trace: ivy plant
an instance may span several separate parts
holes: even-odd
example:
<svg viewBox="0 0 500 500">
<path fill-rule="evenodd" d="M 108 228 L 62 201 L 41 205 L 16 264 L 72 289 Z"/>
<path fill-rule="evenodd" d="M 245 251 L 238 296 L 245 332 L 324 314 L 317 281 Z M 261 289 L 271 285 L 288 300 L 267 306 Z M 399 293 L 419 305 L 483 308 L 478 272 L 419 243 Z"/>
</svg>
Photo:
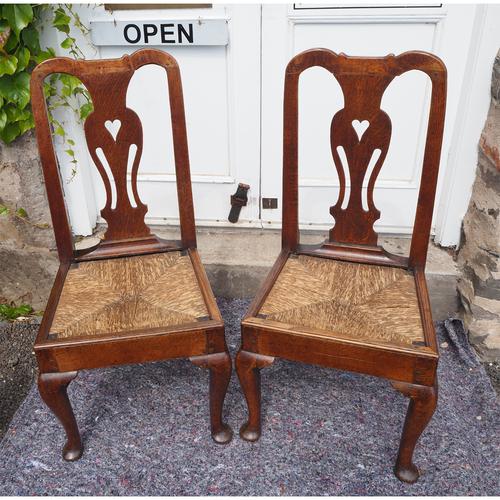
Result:
<svg viewBox="0 0 500 500">
<path fill-rule="evenodd" d="M 61 45 L 73 58 L 84 58 L 84 54 L 78 46 L 70 28 L 77 28 L 83 35 L 88 35 L 89 31 L 70 4 L 0 4 L 0 141 L 9 144 L 35 126 L 30 104 L 30 75 L 33 69 L 38 63 L 55 56 L 54 48 L 41 48 L 39 36 L 43 13 L 48 11 L 48 18 L 53 28 L 65 35 Z M 91 98 L 87 91 L 76 77 L 64 74 L 53 74 L 44 84 L 44 92 L 47 99 L 49 119 L 52 125 L 54 134 L 62 138 L 64 149 L 75 169 L 77 162 L 73 148 L 75 142 L 68 137 L 63 124 L 54 115 L 54 111 L 60 108 L 72 109 L 79 121 L 84 120 L 93 110 Z M 10 214 L 27 221 L 27 213 L 21 207 L 14 211 L 4 205 L 0 205 L 0 215 Z"/>
<path fill-rule="evenodd" d="M 4 143 L 9 144 L 27 131 L 35 127 L 30 105 L 30 73 L 38 63 L 55 56 L 55 51 L 51 48 L 41 49 L 39 35 L 42 13 L 46 10 L 50 10 L 52 15 L 51 26 L 66 35 L 60 45 L 74 58 L 84 58 L 84 54 L 77 45 L 76 40 L 71 34 L 71 24 L 87 36 L 88 30 L 70 4 L 55 5 L 15 4 L 2 4 L 0 8 L 0 138 Z M 48 102 L 49 117 L 55 134 L 62 137 L 67 147 L 66 152 L 76 164 L 72 147 L 75 143 L 67 138 L 63 124 L 55 119 L 52 112 L 57 108 L 64 107 L 72 109 L 80 120 L 85 119 L 92 110 L 92 104 L 89 94 L 78 79 L 70 75 L 54 74 L 45 84 L 44 89 Z"/>
</svg>

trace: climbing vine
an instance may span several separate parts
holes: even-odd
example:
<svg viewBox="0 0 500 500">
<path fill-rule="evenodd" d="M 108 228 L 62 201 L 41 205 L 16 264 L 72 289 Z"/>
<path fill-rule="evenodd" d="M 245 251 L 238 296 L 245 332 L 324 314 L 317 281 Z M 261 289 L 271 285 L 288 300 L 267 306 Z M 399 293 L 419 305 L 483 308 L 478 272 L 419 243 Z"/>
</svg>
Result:
<svg viewBox="0 0 500 500">
<path fill-rule="evenodd" d="M 42 17 L 46 11 L 52 27 L 65 35 L 60 45 L 74 58 L 84 58 L 84 54 L 78 46 L 75 38 L 72 34 L 72 27 L 85 35 L 90 33 L 70 4 L 2 4 L 0 8 L 0 140 L 8 144 L 35 126 L 30 103 L 30 75 L 33 69 L 38 63 L 55 56 L 54 48 L 41 48 L 39 35 L 42 23 Z M 44 92 L 47 99 L 49 116 L 54 134 L 62 138 L 64 149 L 74 167 L 77 163 L 73 147 L 75 143 L 67 134 L 62 122 L 55 117 L 55 110 L 62 108 L 71 109 L 79 121 L 84 120 L 92 111 L 92 103 L 89 94 L 76 77 L 64 74 L 52 74 L 44 84 Z M 19 208 L 14 214 L 20 218 L 26 218 L 26 212 Z M 11 212 L 8 207 L 0 205 L 0 216 Z"/>
<path fill-rule="evenodd" d="M 78 46 L 75 37 L 71 35 L 71 25 L 86 36 L 89 31 L 71 5 L 67 4 L 55 5 L 5 4 L 0 6 L 0 138 L 6 145 L 34 127 L 34 123 L 30 105 L 30 91 L 29 87 L 31 70 L 39 63 L 56 55 L 53 48 L 41 48 L 39 36 L 43 11 L 49 11 L 52 27 L 66 35 L 60 45 L 74 58 L 84 58 L 84 54 Z M 70 146 L 66 152 L 74 158 L 74 153 L 71 147 L 74 143 L 67 139 L 63 125 L 53 115 L 53 111 L 62 107 L 72 109 L 80 120 L 85 118 L 93 110 L 89 94 L 78 79 L 72 76 L 63 74 L 53 74 L 44 85 L 45 94 L 48 99 L 48 110 L 55 134 L 61 136 Z"/>
<path fill-rule="evenodd" d="M 42 28 L 42 20 L 48 19 L 52 27 L 65 35 L 60 46 L 73 58 L 85 58 L 78 45 L 71 29 L 79 30 L 84 36 L 90 33 L 70 4 L 51 5 L 27 4 L 0 4 L 0 141 L 7 145 L 34 127 L 34 121 L 30 103 L 30 74 L 36 65 L 47 59 L 55 56 L 54 48 L 41 48 L 39 35 Z M 92 104 L 89 94 L 77 78 L 63 74 L 55 74 L 50 76 L 44 84 L 44 92 L 47 99 L 48 114 L 54 134 L 62 138 L 66 153 L 73 165 L 73 171 L 77 164 L 73 147 L 75 143 L 67 134 L 63 123 L 56 118 L 55 111 L 61 108 L 71 109 L 79 121 L 84 120 L 92 111 Z M 0 320 L 11 320 L 33 313 L 32 307 L 26 304 L 0 303 Z M 48 227 L 48 224 L 38 224 L 31 222 L 25 209 L 21 207 L 15 208 L 0 203 L 0 216 L 8 216 L 40 228 Z"/>
</svg>

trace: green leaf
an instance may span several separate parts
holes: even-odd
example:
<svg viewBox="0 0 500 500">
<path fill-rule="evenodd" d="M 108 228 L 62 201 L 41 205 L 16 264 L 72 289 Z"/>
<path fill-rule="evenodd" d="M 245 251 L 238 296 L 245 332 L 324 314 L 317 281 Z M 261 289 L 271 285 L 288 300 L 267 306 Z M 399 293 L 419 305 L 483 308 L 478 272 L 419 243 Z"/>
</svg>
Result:
<svg viewBox="0 0 500 500">
<path fill-rule="evenodd" d="M 0 23 L 0 49 L 3 49 L 8 40 L 11 33 L 11 29 L 7 21 L 5 20 L 1 20 Z"/>
<path fill-rule="evenodd" d="M 30 75 L 24 71 L 11 76 L 7 74 L 0 79 L 0 95 L 10 102 L 16 104 L 19 108 L 24 109 L 30 100 Z"/>
<path fill-rule="evenodd" d="M 0 109 L 0 130 L 4 130 L 3 129 L 7 123 L 7 116 L 6 112 L 2 109 Z"/>
<path fill-rule="evenodd" d="M 1 205 L 0 203 L 0 216 L 5 216 L 9 214 L 9 208 L 4 205 Z"/>
<path fill-rule="evenodd" d="M 20 47 L 16 52 L 16 56 L 18 60 L 17 67 L 16 71 L 18 72 L 22 71 L 28 66 L 30 58 L 30 52 L 27 48 L 23 47 Z"/>
<path fill-rule="evenodd" d="M 14 55 L 5 54 L 0 54 L 0 77 L 4 75 L 12 75 L 16 70 L 18 63 L 18 58 Z"/>
<path fill-rule="evenodd" d="M 33 310 L 31 306 L 27 304 L 22 304 L 18 306 L 12 304 L 8 304 L 4 303 L 0 305 L 0 318 L 12 321 L 21 316 L 25 316 L 32 313 Z"/>
<path fill-rule="evenodd" d="M 54 49 L 48 47 L 46 51 L 40 51 L 34 58 L 35 61 L 37 65 L 38 64 L 48 59 L 55 57 L 55 53 Z"/>
<path fill-rule="evenodd" d="M 8 105 L 4 107 L 5 113 L 6 111 L 7 118 L 9 122 L 15 122 L 25 120 L 29 118 L 32 113 L 27 109 L 22 110 L 12 104 L 8 104 Z"/>
<path fill-rule="evenodd" d="M 70 30 L 69 24 L 71 19 L 61 7 L 57 8 L 54 13 L 54 18 L 52 24 L 55 27 L 60 31 L 68 34 Z"/>
<path fill-rule="evenodd" d="M 0 132 L 0 139 L 7 144 L 10 144 L 14 140 L 20 135 L 20 129 L 19 122 L 12 123 L 8 123 Z"/>
<path fill-rule="evenodd" d="M 25 209 L 21 207 L 17 209 L 15 213 L 16 213 L 17 216 L 23 218 L 27 218 L 28 216 L 28 215 Z"/>
<path fill-rule="evenodd" d="M 81 85 L 80 80 L 76 77 L 66 74 L 60 74 L 59 78 L 63 86 L 62 91 L 63 96 L 69 96 L 74 94 L 76 89 Z"/>
<path fill-rule="evenodd" d="M 47 98 L 53 95 L 54 89 L 49 83 L 45 82 L 43 82 L 43 89 L 45 98 Z"/>
<path fill-rule="evenodd" d="M 64 137 L 66 134 L 66 133 L 60 124 L 57 124 L 54 130 L 54 133 L 57 135 Z"/>
<path fill-rule="evenodd" d="M 22 40 L 25 45 L 30 51 L 30 52 L 34 54 L 38 54 L 41 50 L 39 39 L 39 33 L 34 27 L 30 27 L 23 30 L 21 34 Z"/>
<path fill-rule="evenodd" d="M 16 35 L 12 30 L 8 39 L 3 48 L 4 51 L 8 53 L 15 49 L 19 43 L 19 39 L 17 35 Z"/>
<path fill-rule="evenodd" d="M 76 145 L 75 144 L 74 140 L 70 139 L 67 139 L 67 143 L 72 146 Z"/>
<path fill-rule="evenodd" d="M 71 37 L 68 37 L 60 44 L 62 48 L 67 49 L 71 48 L 73 45 L 75 41 L 75 39 Z"/>
<path fill-rule="evenodd" d="M 3 4 L 3 17 L 8 21 L 10 26 L 14 32 L 19 37 L 20 32 L 33 20 L 33 10 L 31 4 Z"/>
<path fill-rule="evenodd" d="M 29 118 L 25 120 L 20 121 L 19 124 L 20 131 L 20 135 L 24 134 L 27 131 L 33 129 L 35 125 L 33 115 L 30 114 Z"/>
<path fill-rule="evenodd" d="M 75 153 L 73 149 L 66 149 L 65 151 L 70 157 L 74 157 L 75 155 Z"/>
<path fill-rule="evenodd" d="M 85 120 L 93 111 L 93 105 L 90 103 L 84 103 L 80 108 L 80 119 Z"/>
</svg>

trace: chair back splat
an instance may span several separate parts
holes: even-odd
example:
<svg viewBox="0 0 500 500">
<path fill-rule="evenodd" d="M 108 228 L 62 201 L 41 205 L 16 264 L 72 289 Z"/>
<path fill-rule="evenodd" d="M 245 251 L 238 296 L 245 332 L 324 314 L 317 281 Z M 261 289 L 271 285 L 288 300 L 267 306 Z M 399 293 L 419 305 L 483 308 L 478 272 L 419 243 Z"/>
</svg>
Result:
<svg viewBox="0 0 500 500">
<path fill-rule="evenodd" d="M 165 52 L 152 49 L 144 49 L 118 59 L 85 61 L 62 58 L 48 60 L 36 67 L 33 73 L 31 83 L 32 104 L 48 197 L 59 256 L 61 262 L 192 248 L 196 248 L 196 239 L 182 88 L 179 68 L 175 59 Z M 82 253 L 74 250 L 51 133 L 43 89 L 43 83 L 46 77 L 54 73 L 65 73 L 79 78 L 91 95 L 94 110 L 85 121 L 84 128 L 89 152 L 103 180 L 106 194 L 106 202 L 101 214 L 107 223 L 107 230 L 100 244 Z M 152 235 L 144 219 L 148 209 L 139 197 L 137 187 L 137 176 L 143 148 L 143 132 L 141 122 L 137 114 L 126 106 L 126 95 L 130 81 L 136 70 L 149 63 L 164 67 L 167 75 L 173 138 L 181 234 L 181 243 L 164 241 Z M 133 159 L 129 180 L 127 174 L 130 155 Z M 108 166 L 113 179 L 108 178 L 106 162 Z M 116 189 L 112 190 L 112 180 Z"/>
<path fill-rule="evenodd" d="M 360 262 L 424 269 L 430 232 L 443 134 L 446 99 L 446 68 L 440 59 L 431 54 L 414 51 L 395 56 L 363 58 L 337 54 L 327 49 L 312 49 L 299 54 L 291 60 L 286 69 L 284 99 L 283 205 L 283 220 L 282 243 L 283 249 L 299 253 L 319 255 Z M 391 138 L 391 119 L 380 107 L 385 90 L 394 78 L 410 70 L 420 70 L 428 75 L 432 84 L 431 102 L 420 188 L 409 258 L 392 255 L 377 245 L 377 234 L 372 227 L 380 217 L 380 213 L 373 201 L 374 186 L 387 154 Z M 344 107 L 335 114 L 331 123 L 330 142 L 334 164 L 338 174 L 340 186 L 338 201 L 329 209 L 336 222 L 326 242 L 318 246 L 300 244 L 298 222 L 298 90 L 300 73 L 313 66 L 320 66 L 331 72 L 340 84 L 344 97 Z M 343 209 L 346 193 L 346 173 L 343 169 L 348 169 L 351 188 L 347 205 Z M 366 201 L 367 211 L 363 207 L 363 194 Z"/>
</svg>

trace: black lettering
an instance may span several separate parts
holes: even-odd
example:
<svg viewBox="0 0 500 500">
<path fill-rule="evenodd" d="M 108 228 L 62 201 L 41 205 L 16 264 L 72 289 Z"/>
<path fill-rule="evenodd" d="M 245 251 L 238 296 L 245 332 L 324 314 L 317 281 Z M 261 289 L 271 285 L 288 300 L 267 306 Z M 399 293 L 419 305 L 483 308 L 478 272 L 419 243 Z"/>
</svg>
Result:
<svg viewBox="0 0 500 500">
<path fill-rule="evenodd" d="M 153 24 L 145 24 L 143 25 L 144 35 L 144 40 L 145 44 L 149 44 L 149 38 L 157 34 L 158 30 L 157 26 Z"/>
<path fill-rule="evenodd" d="M 124 29 L 124 37 L 128 43 L 132 43 L 133 44 L 138 43 L 141 37 L 141 35 L 140 30 L 138 26 L 134 24 L 127 24 Z M 136 37 L 137 38 L 133 39 L 129 36 L 129 31 L 131 28 L 136 30 Z"/>
<path fill-rule="evenodd" d="M 189 43 L 193 43 L 193 38 L 194 40 L 193 33 L 193 24 L 191 23 L 190 22 L 188 26 L 189 34 L 186 30 L 182 24 L 178 24 L 178 37 L 179 43 L 182 43 L 182 37 L 184 34 L 184 36 Z"/>
<path fill-rule="evenodd" d="M 169 24 L 162 24 L 160 25 L 161 33 L 161 42 L 164 43 L 175 43 L 175 39 L 167 39 L 168 34 L 169 35 L 174 35 L 174 31 L 167 31 L 167 28 L 173 28 L 175 24 L 171 23 L 167 23 Z"/>
</svg>

